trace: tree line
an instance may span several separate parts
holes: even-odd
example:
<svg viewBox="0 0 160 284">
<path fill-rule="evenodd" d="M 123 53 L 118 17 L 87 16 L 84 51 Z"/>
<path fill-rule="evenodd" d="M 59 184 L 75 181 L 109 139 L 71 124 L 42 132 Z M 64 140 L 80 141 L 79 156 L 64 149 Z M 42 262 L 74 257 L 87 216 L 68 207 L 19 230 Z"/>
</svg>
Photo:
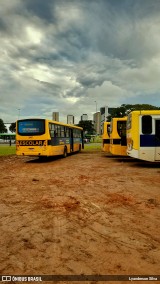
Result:
<svg viewBox="0 0 160 284">
<path fill-rule="evenodd" d="M 160 110 L 160 107 L 152 106 L 154 105 L 144 104 L 133 104 L 135 105 L 127 104 L 122 104 L 122 105 L 118 107 L 113 109 L 112 113 L 107 117 L 107 121 L 112 121 L 110 120 L 114 117 L 123 117 L 127 115 L 130 111 L 137 110 Z M 91 120 L 88 120 L 84 121 L 78 121 L 80 122 L 76 125 L 82 127 L 87 134 L 91 135 L 95 134 L 95 131 L 93 123 Z M 7 133 L 8 130 L 7 129 L 2 119 L 0 119 L 0 133 Z M 14 122 L 10 124 L 9 130 L 13 133 L 17 132 L 16 131 L 16 123 Z"/>
<path fill-rule="evenodd" d="M 112 113 L 107 116 L 106 120 L 110 122 L 113 117 L 123 117 L 127 115 L 130 111 L 137 110 L 160 110 L 160 107 L 158 107 L 148 104 L 133 104 L 135 105 L 127 104 L 123 104 L 115 109 L 114 107 Z M 76 125 L 82 127 L 86 133 L 91 135 L 96 133 L 95 132 L 95 131 L 92 121 L 78 121 L 80 122 Z"/>
<path fill-rule="evenodd" d="M 114 109 L 111 114 L 107 117 L 107 121 L 112 121 L 110 120 L 114 117 L 123 117 L 127 115 L 130 111 L 137 110 L 160 110 L 160 107 L 158 107 L 148 104 L 133 104 L 135 105 L 127 104 L 122 104 L 121 106 Z"/>
<path fill-rule="evenodd" d="M 2 119 L 0 117 L 0 133 L 7 133 L 8 131 Z M 9 128 L 9 130 L 13 133 L 17 132 L 16 131 L 16 122 L 13 123 L 12 122 Z"/>
</svg>

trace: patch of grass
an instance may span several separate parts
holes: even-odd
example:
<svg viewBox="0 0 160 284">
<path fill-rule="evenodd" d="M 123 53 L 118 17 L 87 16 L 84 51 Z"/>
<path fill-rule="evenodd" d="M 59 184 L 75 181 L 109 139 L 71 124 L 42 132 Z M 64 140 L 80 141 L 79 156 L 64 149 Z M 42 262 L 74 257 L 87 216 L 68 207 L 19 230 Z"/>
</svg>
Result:
<svg viewBox="0 0 160 284">
<path fill-rule="evenodd" d="M 93 143 L 102 143 L 102 137 L 100 136 L 96 136 L 92 138 L 91 138 L 90 142 Z"/>
<path fill-rule="evenodd" d="M 102 144 L 100 143 L 90 143 L 88 144 L 84 144 L 84 150 L 82 151 L 101 151 L 102 149 Z"/>
<path fill-rule="evenodd" d="M 6 145 L 8 146 L 0 146 L 0 156 L 9 155 L 17 154 L 16 153 L 16 147 L 14 146 L 10 146 Z"/>
</svg>

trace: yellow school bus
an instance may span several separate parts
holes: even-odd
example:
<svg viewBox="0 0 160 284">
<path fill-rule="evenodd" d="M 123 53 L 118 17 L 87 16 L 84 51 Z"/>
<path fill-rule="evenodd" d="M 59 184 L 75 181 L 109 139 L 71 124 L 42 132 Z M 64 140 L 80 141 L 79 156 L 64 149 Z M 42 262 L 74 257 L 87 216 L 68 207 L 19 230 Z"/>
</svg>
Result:
<svg viewBox="0 0 160 284">
<path fill-rule="evenodd" d="M 160 160 L 160 110 L 142 110 L 140 111 L 133 111 L 128 114 L 127 125 L 127 154 L 131 157 L 147 161 L 154 162 L 159 162 Z"/>
<path fill-rule="evenodd" d="M 103 128 L 102 141 L 103 145 L 102 143 L 102 150 L 105 152 L 109 153 L 110 143 L 110 122 L 104 122 L 103 124 Z"/>
<path fill-rule="evenodd" d="M 127 149 L 126 132 L 126 127 L 127 117 L 123 117 L 121 118 L 112 118 L 110 125 L 110 153 L 114 155 L 118 155 L 127 156 Z"/>
<path fill-rule="evenodd" d="M 70 153 L 82 151 L 80 149 L 84 148 L 83 139 L 83 128 L 79 127 L 73 125 L 65 124 L 59 122 L 46 119 L 32 118 L 34 119 L 28 119 L 18 120 L 16 123 L 16 155 L 30 156 L 47 157 L 51 156 L 62 155 L 65 157 Z"/>
</svg>

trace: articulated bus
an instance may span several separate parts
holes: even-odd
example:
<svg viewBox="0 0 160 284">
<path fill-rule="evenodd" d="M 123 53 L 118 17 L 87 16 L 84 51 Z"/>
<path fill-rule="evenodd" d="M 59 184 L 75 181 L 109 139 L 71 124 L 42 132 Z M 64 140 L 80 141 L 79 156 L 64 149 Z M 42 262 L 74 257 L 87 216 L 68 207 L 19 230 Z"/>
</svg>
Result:
<svg viewBox="0 0 160 284">
<path fill-rule="evenodd" d="M 102 143 L 103 143 L 102 146 L 102 150 L 105 152 L 109 153 L 110 143 L 110 122 L 104 122 L 103 124 L 103 128 Z"/>
<path fill-rule="evenodd" d="M 160 110 L 143 110 L 139 111 L 133 111 L 129 113 L 127 121 L 127 154 L 132 157 L 147 161 L 156 162 L 160 162 Z"/>
<path fill-rule="evenodd" d="M 73 125 L 65 124 L 59 122 L 46 119 L 38 119 L 34 118 L 32 119 L 28 119 L 18 120 L 16 123 L 16 155 L 47 157 L 51 156 L 62 155 L 66 157 L 68 153 L 79 152 L 84 148 L 83 137 L 83 128 L 79 127 Z"/>
<path fill-rule="evenodd" d="M 118 155 L 127 156 L 127 148 L 126 131 L 126 127 L 127 117 L 123 117 L 121 118 L 112 118 L 110 125 L 110 153 L 114 155 Z"/>
</svg>

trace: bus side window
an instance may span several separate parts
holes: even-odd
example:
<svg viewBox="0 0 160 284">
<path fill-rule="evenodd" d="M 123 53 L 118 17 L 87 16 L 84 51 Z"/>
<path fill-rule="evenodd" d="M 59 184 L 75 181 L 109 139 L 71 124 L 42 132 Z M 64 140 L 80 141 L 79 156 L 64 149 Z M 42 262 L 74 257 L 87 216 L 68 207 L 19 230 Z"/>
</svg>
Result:
<svg viewBox="0 0 160 284">
<path fill-rule="evenodd" d="M 156 131 L 155 135 L 156 133 L 156 139 L 157 137 L 160 141 L 160 120 L 156 120 Z"/>
<path fill-rule="evenodd" d="M 54 136 L 52 137 L 57 137 L 57 133 L 55 129 L 54 131 Z"/>
<path fill-rule="evenodd" d="M 51 124 L 49 124 L 49 129 L 51 139 L 53 136 L 54 138 L 54 124 L 49 123 Z"/>
<path fill-rule="evenodd" d="M 53 124 L 49 123 L 49 130 L 52 130 L 52 125 Z"/>
<path fill-rule="evenodd" d="M 78 137 L 81 138 L 81 130 L 77 130 L 78 132 Z"/>
<path fill-rule="evenodd" d="M 61 126 L 61 138 L 64 138 L 65 137 L 64 126 Z"/>
<path fill-rule="evenodd" d="M 73 129 L 73 137 L 75 138 L 79 138 L 79 134 L 77 129 Z"/>
<path fill-rule="evenodd" d="M 71 137 L 69 135 L 69 128 L 66 128 L 66 138 L 67 138 Z"/>
<path fill-rule="evenodd" d="M 152 132 L 152 117 L 149 115 L 146 115 L 142 116 L 142 133 L 145 134 L 151 134 Z"/>
<path fill-rule="evenodd" d="M 58 137 L 58 125 L 54 125 L 54 137 Z"/>
<path fill-rule="evenodd" d="M 55 127 L 57 128 L 56 131 L 57 137 L 59 137 L 60 139 L 61 135 L 61 127 L 62 126 L 58 125 Z"/>
</svg>

